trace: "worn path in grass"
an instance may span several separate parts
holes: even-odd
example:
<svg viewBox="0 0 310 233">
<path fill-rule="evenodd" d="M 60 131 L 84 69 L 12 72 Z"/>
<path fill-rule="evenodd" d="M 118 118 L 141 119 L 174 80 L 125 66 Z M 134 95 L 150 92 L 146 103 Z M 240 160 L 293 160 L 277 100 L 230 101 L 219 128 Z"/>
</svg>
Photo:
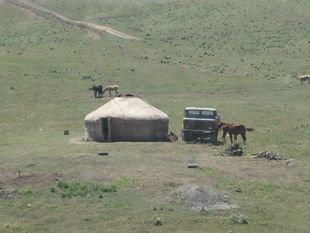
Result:
<svg viewBox="0 0 310 233">
<path fill-rule="evenodd" d="M 38 14 L 47 14 L 65 22 L 68 23 L 79 26 L 80 27 L 84 27 L 97 30 L 98 31 L 103 31 L 122 38 L 127 39 L 136 40 L 140 40 L 140 38 L 129 35 L 106 26 L 96 24 L 88 22 L 72 20 L 62 15 L 50 10 L 37 5 L 26 0 L 5 0 L 5 2 L 16 5 L 20 7 L 26 7 L 30 10 Z"/>
</svg>

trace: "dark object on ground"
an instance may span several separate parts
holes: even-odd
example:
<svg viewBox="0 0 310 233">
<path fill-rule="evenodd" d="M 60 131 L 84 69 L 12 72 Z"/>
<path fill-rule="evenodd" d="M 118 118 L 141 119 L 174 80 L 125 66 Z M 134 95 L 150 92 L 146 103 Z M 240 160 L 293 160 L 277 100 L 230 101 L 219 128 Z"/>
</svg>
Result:
<svg viewBox="0 0 310 233">
<path fill-rule="evenodd" d="M 9 89 L 10 90 L 15 90 L 15 87 L 14 86 L 10 86 Z"/>
<path fill-rule="evenodd" d="M 153 225 L 158 226 L 162 225 L 161 219 L 158 217 L 154 220 Z"/>
<path fill-rule="evenodd" d="M 254 154 L 255 156 L 255 158 L 264 158 L 270 160 L 286 160 L 288 159 L 272 151 L 264 151 L 259 153 Z"/>
<path fill-rule="evenodd" d="M 69 130 L 64 130 L 64 135 L 69 135 Z"/>
<path fill-rule="evenodd" d="M 223 152 L 223 155 L 232 156 L 241 156 L 243 155 L 243 151 L 239 144 L 240 143 L 234 142 Z"/>
<path fill-rule="evenodd" d="M 106 156 L 110 154 L 107 152 L 99 152 L 98 155 L 102 156 Z"/>
<path fill-rule="evenodd" d="M 167 136 L 168 141 L 173 142 L 179 141 L 178 140 L 178 136 L 172 132 L 170 132 Z"/>
<path fill-rule="evenodd" d="M 198 168 L 200 166 L 197 164 L 190 164 L 186 167 L 191 168 Z"/>
<path fill-rule="evenodd" d="M 93 90 L 94 94 L 94 97 L 97 98 L 102 97 L 103 95 L 103 86 L 101 85 L 94 85 L 90 88 L 89 89 L 89 90 Z"/>
</svg>

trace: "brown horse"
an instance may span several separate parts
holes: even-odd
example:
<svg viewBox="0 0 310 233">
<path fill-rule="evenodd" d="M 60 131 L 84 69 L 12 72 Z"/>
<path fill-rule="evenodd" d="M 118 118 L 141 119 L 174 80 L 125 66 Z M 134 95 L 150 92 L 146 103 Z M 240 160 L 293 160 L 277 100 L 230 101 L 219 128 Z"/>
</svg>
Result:
<svg viewBox="0 0 310 233">
<path fill-rule="evenodd" d="M 237 139 L 237 135 L 239 135 L 240 134 L 243 140 L 243 143 L 246 144 L 246 131 L 252 131 L 255 129 L 251 128 L 247 128 L 243 125 L 230 124 L 222 122 L 221 121 L 218 125 L 218 130 L 223 130 L 223 132 L 222 141 L 226 143 L 226 135 L 228 132 L 230 139 L 231 143 L 233 142 L 232 135 L 234 135 L 234 141 L 238 140 Z"/>
</svg>

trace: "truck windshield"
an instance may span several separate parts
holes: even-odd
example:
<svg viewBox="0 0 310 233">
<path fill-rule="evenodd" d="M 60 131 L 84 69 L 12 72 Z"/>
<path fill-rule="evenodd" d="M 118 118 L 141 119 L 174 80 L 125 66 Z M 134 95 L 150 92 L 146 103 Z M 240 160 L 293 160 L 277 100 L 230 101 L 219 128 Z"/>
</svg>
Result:
<svg viewBox="0 0 310 233">
<path fill-rule="evenodd" d="M 208 110 L 186 110 L 185 113 L 185 117 L 194 118 L 215 118 L 216 116 L 216 112 Z"/>
</svg>

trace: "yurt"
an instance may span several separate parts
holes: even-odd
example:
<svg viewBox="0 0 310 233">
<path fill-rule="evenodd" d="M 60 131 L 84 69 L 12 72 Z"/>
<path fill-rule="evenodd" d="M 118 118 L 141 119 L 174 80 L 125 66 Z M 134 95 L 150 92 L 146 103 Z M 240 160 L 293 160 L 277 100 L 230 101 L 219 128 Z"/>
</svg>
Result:
<svg viewBox="0 0 310 233">
<path fill-rule="evenodd" d="M 112 141 L 165 141 L 168 133 L 169 119 L 167 115 L 158 109 L 143 100 L 142 98 L 134 96 L 126 96 L 124 97 L 116 97 L 94 111 L 88 114 L 85 118 L 86 133 L 85 134 L 84 140 L 89 141 L 107 142 Z"/>
</svg>

